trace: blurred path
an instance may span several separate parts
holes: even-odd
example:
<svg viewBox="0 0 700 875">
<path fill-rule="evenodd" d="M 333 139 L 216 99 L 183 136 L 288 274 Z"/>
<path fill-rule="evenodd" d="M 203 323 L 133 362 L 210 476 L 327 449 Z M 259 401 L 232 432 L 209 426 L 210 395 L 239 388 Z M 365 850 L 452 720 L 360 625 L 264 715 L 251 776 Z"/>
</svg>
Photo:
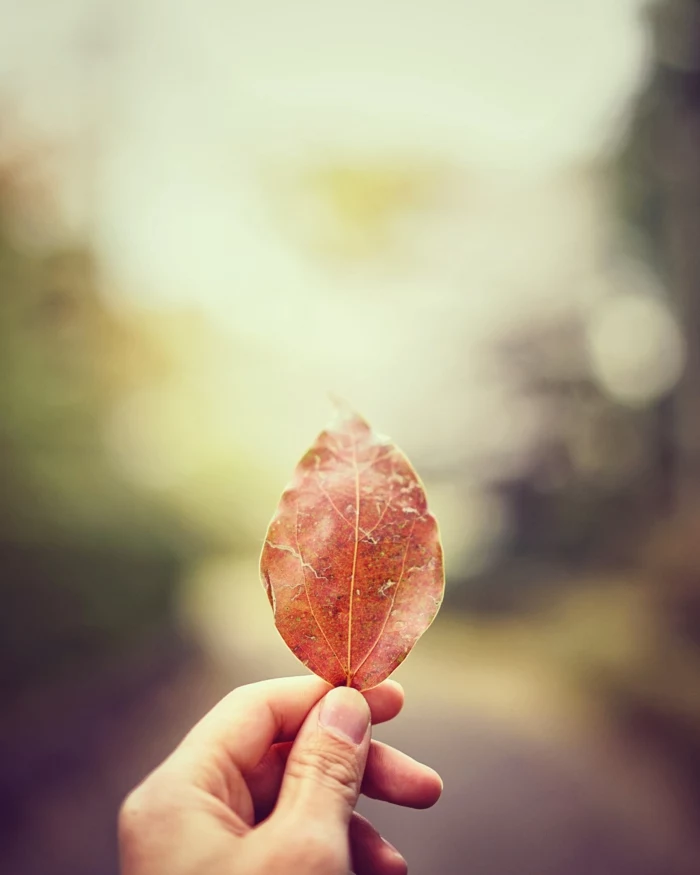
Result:
<svg viewBox="0 0 700 875">
<path fill-rule="evenodd" d="M 381 737 L 436 767 L 446 780 L 441 802 L 429 812 L 406 812 L 371 801 L 363 801 L 362 809 L 385 835 L 402 850 L 409 861 L 411 875 L 457 875 L 463 873 L 486 875 L 671 875 L 700 871 L 687 860 L 684 864 L 680 845 L 673 842 L 664 826 L 650 824 L 633 803 L 625 810 L 613 797 L 634 787 L 633 775 L 588 751 L 537 740 L 515 726 L 508 726 L 479 712 L 463 713 L 456 717 L 440 713 L 427 714 L 423 708 L 380 733 Z M 611 782 L 618 782 L 613 794 L 609 792 Z"/>
<path fill-rule="evenodd" d="M 408 693 L 405 713 L 375 734 L 436 767 L 445 779 L 445 796 L 432 811 L 414 813 L 363 800 L 362 808 L 407 856 L 412 875 L 666 875 L 689 875 L 700 870 L 700 860 L 683 859 L 685 845 L 691 846 L 675 807 L 673 792 L 658 771 L 641 766 L 638 754 L 627 749 L 624 742 L 558 700 L 544 674 L 535 674 L 513 662 L 495 672 L 486 660 L 466 666 L 445 663 L 439 633 L 399 673 Z M 232 686 L 272 674 L 265 661 L 218 661 L 167 636 L 145 656 L 135 656 L 133 670 L 68 693 L 64 691 L 0 719 L 2 826 L 0 871 L 9 875 L 117 875 L 115 820 L 120 800 L 173 746 L 200 715 Z M 280 650 L 279 675 L 294 670 Z"/>
</svg>

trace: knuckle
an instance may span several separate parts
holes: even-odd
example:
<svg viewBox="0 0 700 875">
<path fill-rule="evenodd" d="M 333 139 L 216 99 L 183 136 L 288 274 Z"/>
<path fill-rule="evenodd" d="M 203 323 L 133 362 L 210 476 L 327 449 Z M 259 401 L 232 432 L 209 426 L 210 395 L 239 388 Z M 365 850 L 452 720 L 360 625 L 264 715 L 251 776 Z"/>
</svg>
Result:
<svg viewBox="0 0 700 875">
<path fill-rule="evenodd" d="M 118 816 L 118 833 L 120 846 L 128 851 L 142 848 L 155 836 L 159 833 L 159 826 L 172 820 L 175 811 L 172 794 L 159 777 L 157 773 L 153 773 L 141 784 L 129 793 L 121 805 Z"/>
<path fill-rule="evenodd" d="M 291 776 L 306 781 L 311 781 L 320 786 L 343 796 L 353 806 L 360 789 L 360 777 L 354 755 L 340 745 L 330 746 L 326 744 L 307 748 L 296 753 L 294 757 L 289 759 L 287 769 Z"/>
<path fill-rule="evenodd" d="M 131 844 L 135 842 L 144 828 L 144 814 L 147 814 L 147 808 L 144 804 L 144 794 L 141 786 L 130 792 L 121 804 L 118 817 L 119 842 Z"/>
</svg>

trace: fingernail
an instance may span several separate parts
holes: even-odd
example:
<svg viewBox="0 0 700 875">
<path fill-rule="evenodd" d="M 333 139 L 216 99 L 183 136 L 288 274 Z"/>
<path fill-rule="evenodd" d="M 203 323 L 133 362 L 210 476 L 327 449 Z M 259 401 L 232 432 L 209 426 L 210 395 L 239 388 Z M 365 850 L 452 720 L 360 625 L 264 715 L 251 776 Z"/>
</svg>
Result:
<svg viewBox="0 0 700 875">
<path fill-rule="evenodd" d="M 405 873 L 408 869 L 406 861 L 402 854 L 389 842 L 385 838 L 381 837 L 383 843 L 386 848 L 390 851 L 392 856 L 398 861 L 403 864 L 403 869 Z"/>
<path fill-rule="evenodd" d="M 369 725 L 370 715 L 368 706 L 363 696 L 356 690 L 346 687 L 339 687 L 330 691 L 323 700 L 319 716 L 319 722 L 323 727 L 355 744 L 359 744 L 363 741 Z"/>
<path fill-rule="evenodd" d="M 383 837 L 381 837 L 383 843 L 392 853 L 394 855 L 403 859 L 403 856 L 388 840 Z"/>
</svg>

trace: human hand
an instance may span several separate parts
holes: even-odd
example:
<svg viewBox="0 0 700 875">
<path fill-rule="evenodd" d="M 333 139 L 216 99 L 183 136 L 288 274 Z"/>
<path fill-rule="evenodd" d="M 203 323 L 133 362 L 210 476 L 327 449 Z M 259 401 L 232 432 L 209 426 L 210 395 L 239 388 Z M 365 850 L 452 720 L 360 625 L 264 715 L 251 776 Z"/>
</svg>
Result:
<svg viewBox="0 0 700 875">
<path fill-rule="evenodd" d="M 443 785 L 436 772 L 389 746 L 370 740 L 370 723 L 380 723 L 397 716 L 403 704 L 403 688 L 390 680 L 363 694 L 348 688 L 329 689 L 328 684 L 313 676 L 266 681 L 238 688 L 223 699 L 190 732 L 175 751 L 130 794 L 120 812 L 120 845 L 123 875 L 344 875 L 351 869 L 358 875 L 405 875 L 406 862 L 354 808 L 360 791 L 372 798 L 416 808 L 427 808 L 438 800 Z"/>
</svg>

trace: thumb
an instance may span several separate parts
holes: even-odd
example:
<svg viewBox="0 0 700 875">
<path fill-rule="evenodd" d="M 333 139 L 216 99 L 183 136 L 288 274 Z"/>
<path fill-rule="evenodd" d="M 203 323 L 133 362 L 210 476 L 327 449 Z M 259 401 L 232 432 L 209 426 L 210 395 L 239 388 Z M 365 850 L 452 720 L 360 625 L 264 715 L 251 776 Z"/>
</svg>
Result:
<svg viewBox="0 0 700 875">
<path fill-rule="evenodd" d="M 330 691 L 308 715 L 290 751 L 275 813 L 289 820 L 323 825 L 324 831 L 339 830 L 338 835 L 347 836 L 347 828 L 359 795 L 370 743 L 370 711 L 366 700 L 356 689 L 340 687 Z"/>
</svg>

